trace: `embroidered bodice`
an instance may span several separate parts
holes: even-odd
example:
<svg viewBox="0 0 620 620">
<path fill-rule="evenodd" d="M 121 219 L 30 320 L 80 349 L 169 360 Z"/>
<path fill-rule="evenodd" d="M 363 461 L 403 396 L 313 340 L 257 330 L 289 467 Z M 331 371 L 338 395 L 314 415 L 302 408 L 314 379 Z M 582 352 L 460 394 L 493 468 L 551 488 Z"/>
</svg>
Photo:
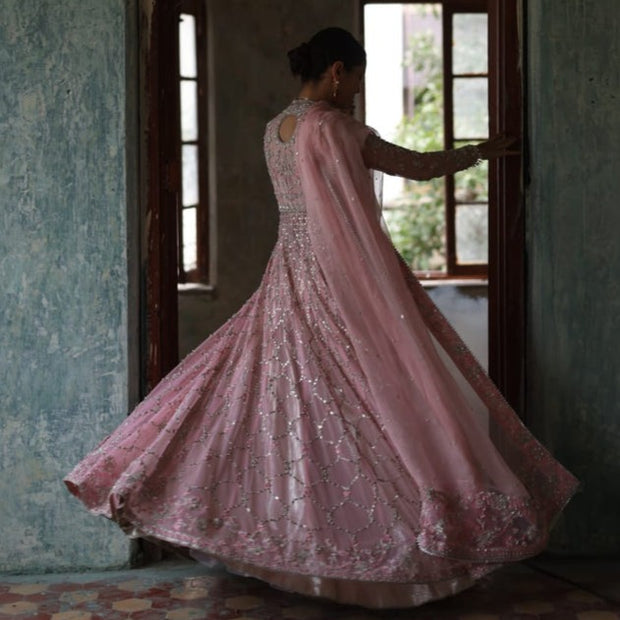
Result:
<svg viewBox="0 0 620 620">
<path fill-rule="evenodd" d="M 296 140 L 299 123 L 304 114 L 311 108 L 314 102 L 302 99 L 296 99 L 284 110 L 267 124 L 264 139 L 264 148 L 266 161 L 280 212 L 304 212 L 305 208 L 299 173 L 297 169 L 296 154 Z M 282 122 L 288 116 L 297 116 L 297 125 L 290 139 L 285 142 L 280 138 L 279 129 Z"/>
<path fill-rule="evenodd" d="M 235 314 L 170 372 L 135 410 L 65 478 L 66 485 L 92 512 L 114 519 L 126 532 L 187 549 L 197 558 L 214 557 L 235 572 L 265 579 L 283 589 L 374 607 L 412 606 L 455 593 L 507 560 L 524 559 L 542 551 L 549 529 L 575 488 L 576 480 L 532 437 L 390 244 L 375 216 L 376 200 L 369 168 L 402 172 L 407 176 L 446 172 L 451 166 L 472 162 L 477 150 L 431 154 L 414 153 L 382 142 L 364 125 L 325 104 L 296 100 L 267 126 L 264 150 L 280 208 L 279 236 L 259 287 Z M 278 128 L 288 114 L 299 120 L 289 143 L 279 139 Z"/>
<path fill-rule="evenodd" d="M 297 153 L 297 137 L 299 124 L 305 114 L 316 102 L 304 99 L 294 99 L 288 107 L 268 123 L 264 138 L 265 157 L 279 207 L 280 212 L 303 212 L 305 209 L 296 157 Z M 418 152 L 403 148 L 383 140 L 373 133 L 369 132 L 362 146 L 363 159 L 367 168 L 390 174 L 416 180 L 423 180 L 454 173 L 472 166 L 478 162 L 480 154 L 476 146 L 470 145 L 452 150 L 432 152 Z M 285 142 L 279 137 L 280 124 L 288 116 L 297 116 L 297 124 L 290 139 Z"/>
</svg>

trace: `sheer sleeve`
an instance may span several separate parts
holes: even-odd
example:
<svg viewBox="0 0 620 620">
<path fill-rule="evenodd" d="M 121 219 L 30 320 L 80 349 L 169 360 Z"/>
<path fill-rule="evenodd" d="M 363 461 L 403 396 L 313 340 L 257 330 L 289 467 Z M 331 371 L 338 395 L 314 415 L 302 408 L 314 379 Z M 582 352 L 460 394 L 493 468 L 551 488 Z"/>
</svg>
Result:
<svg viewBox="0 0 620 620">
<path fill-rule="evenodd" d="M 388 174 L 399 176 L 414 180 L 425 180 L 450 174 L 470 167 L 476 164 L 481 157 L 477 147 L 471 145 L 452 150 L 421 153 L 404 148 L 383 140 L 374 134 L 370 132 L 364 142 L 362 153 L 365 164 L 368 168 L 381 171 Z"/>
</svg>

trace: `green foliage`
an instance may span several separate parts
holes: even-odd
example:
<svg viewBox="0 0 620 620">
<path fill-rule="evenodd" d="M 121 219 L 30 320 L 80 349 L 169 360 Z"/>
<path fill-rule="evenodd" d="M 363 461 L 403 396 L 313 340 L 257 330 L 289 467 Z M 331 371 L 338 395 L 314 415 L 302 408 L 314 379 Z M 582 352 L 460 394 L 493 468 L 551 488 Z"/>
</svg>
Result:
<svg viewBox="0 0 620 620">
<path fill-rule="evenodd" d="M 426 271 L 445 270 L 446 265 L 444 245 L 445 231 L 445 217 L 442 199 L 437 197 L 437 193 L 432 188 L 428 195 L 423 197 L 418 189 L 407 192 L 403 198 L 404 204 L 400 207 L 384 211 L 384 218 L 388 226 L 393 243 L 408 264 L 416 271 Z"/>
<path fill-rule="evenodd" d="M 401 199 L 384 213 L 394 244 L 406 261 L 416 270 L 445 270 L 445 216 L 443 179 L 434 179 L 428 182 L 407 182 Z M 405 66 L 412 67 L 418 82 L 414 85 L 412 93 L 413 115 L 403 117 L 397 129 L 396 142 L 403 147 L 418 151 L 442 150 L 443 146 L 443 92 L 441 58 L 431 33 L 419 33 L 411 38 L 404 62 Z"/>
<path fill-rule="evenodd" d="M 394 245 L 415 271 L 445 271 L 447 267 L 445 241 L 445 183 L 443 177 L 425 182 L 406 182 L 404 193 L 397 202 L 384 210 L 384 217 L 389 228 Z M 399 124 L 395 141 L 403 147 L 422 152 L 444 150 L 443 125 L 443 76 L 441 55 L 431 33 L 422 32 L 411 37 L 404 61 L 404 66 L 413 68 L 416 81 L 410 95 L 413 112 L 410 116 L 405 116 Z M 458 173 L 456 180 L 457 198 L 467 200 L 482 199 L 486 191 L 486 168 L 478 167 Z"/>
</svg>

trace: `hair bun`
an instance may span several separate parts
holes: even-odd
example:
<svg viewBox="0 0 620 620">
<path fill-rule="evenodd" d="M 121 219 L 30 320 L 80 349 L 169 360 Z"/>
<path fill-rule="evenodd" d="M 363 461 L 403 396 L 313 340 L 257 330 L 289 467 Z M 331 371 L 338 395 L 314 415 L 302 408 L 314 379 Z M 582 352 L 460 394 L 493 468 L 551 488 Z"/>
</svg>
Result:
<svg viewBox="0 0 620 620">
<path fill-rule="evenodd" d="M 310 68 L 311 60 L 311 51 L 308 43 L 305 42 L 287 53 L 291 70 L 294 76 L 301 75 L 303 76 L 307 74 Z"/>
</svg>

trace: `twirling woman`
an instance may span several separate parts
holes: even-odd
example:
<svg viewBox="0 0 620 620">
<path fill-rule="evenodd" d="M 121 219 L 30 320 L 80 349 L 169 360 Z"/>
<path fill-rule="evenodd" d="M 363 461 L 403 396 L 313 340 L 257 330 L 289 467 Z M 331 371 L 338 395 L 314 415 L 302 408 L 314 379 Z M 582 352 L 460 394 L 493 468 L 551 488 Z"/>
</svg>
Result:
<svg viewBox="0 0 620 620">
<path fill-rule="evenodd" d="M 350 114 L 365 68 L 365 51 L 348 31 L 328 27 L 288 54 L 293 74 L 301 77 L 300 96 L 267 125 L 264 139 L 265 155 L 280 211 L 279 235 L 261 284 L 244 306 L 170 373 L 132 414 L 67 476 L 66 485 L 93 512 L 116 520 L 128 533 L 184 547 L 197 557 L 214 557 L 236 572 L 257 577 L 284 589 L 370 607 L 413 606 L 456 593 L 501 564 L 533 556 L 544 549 L 552 523 L 575 490 L 577 482 L 527 430 L 401 260 L 380 225 L 372 177 L 372 170 L 422 180 L 463 170 L 481 159 L 503 156 L 511 141 L 502 137 L 452 151 L 416 153 L 385 142 Z"/>
</svg>

